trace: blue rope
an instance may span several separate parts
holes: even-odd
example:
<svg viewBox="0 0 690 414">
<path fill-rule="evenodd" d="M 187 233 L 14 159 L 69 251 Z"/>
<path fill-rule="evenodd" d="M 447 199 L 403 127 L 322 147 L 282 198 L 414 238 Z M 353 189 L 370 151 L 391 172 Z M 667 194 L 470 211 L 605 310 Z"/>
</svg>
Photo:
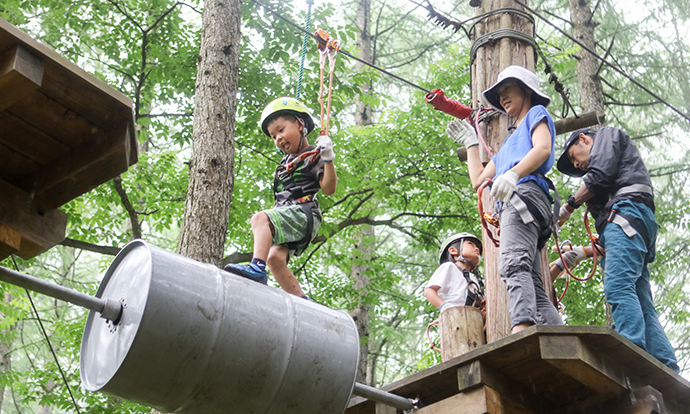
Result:
<svg viewBox="0 0 690 414">
<path fill-rule="evenodd" d="M 307 45 L 309 34 L 308 36 L 309 31 L 311 15 L 311 10 L 314 0 L 306 0 L 308 7 L 308 11 L 306 19 L 305 27 L 305 31 L 302 48 L 303 48 L 301 57 L 296 96 L 297 101 L 300 99 L 302 82 Z"/>
</svg>

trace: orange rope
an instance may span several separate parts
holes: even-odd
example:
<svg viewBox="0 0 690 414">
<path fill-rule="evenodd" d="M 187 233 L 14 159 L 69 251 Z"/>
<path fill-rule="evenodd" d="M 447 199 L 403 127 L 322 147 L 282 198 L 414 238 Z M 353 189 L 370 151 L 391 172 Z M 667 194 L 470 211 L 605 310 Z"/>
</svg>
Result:
<svg viewBox="0 0 690 414">
<path fill-rule="evenodd" d="M 478 199 L 477 203 L 478 205 L 478 209 L 482 225 L 486 231 L 488 236 L 492 241 L 495 247 L 499 247 L 499 242 L 493 235 L 491 231 L 488 226 L 487 221 L 484 216 L 483 202 L 482 199 L 483 189 L 492 183 L 492 180 L 488 177 L 479 187 L 477 190 L 477 195 Z M 500 227 L 499 229 L 499 236 L 500 234 Z"/>
</svg>

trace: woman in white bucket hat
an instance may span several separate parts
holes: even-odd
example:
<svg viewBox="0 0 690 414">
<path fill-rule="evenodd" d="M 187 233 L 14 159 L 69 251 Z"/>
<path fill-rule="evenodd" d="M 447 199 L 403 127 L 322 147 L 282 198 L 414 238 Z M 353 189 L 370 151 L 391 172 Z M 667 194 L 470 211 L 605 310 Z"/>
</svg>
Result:
<svg viewBox="0 0 690 414">
<path fill-rule="evenodd" d="M 536 73 L 519 66 L 509 66 L 500 73 L 495 84 L 483 92 L 483 97 L 490 106 L 514 119 L 511 126 L 514 130 L 505 140 L 500 150 L 484 168 L 479 157 L 477 136 L 474 128 L 464 121 L 454 120 L 448 126 L 447 133 L 457 142 L 468 147 L 468 170 L 472 184 L 476 190 L 486 179 L 493 179 L 491 194 L 497 203 L 496 210 L 501 217 L 499 274 L 507 285 L 512 333 L 518 332 L 534 324 L 563 324 L 561 316 L 546 294 L 543 286 L 540 251 L 550 236 L 552 219 L 551 208 L 552 200 L 549 194 L 549 182 L 545 175 L 554 165 L 555 158 L 554 151 L 555 129 L 553 121 L 546 108 L 551 99 L 541 91 Z"/>
</svg>

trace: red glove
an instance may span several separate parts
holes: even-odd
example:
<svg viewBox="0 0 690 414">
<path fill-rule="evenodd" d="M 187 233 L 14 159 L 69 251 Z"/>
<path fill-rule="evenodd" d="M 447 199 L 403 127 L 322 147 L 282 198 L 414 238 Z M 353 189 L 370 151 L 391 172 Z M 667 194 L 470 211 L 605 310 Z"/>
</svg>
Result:
<svg viewBox="0 0 690 414">
<path fill-rule="evenodd" d="M 425 96 L 427 103 L 431 104 L 436 109 L 460 119 L 464 119 L 470 116 L 472 109 L 469 107 L 459 102 L 446 97 L 444 93 L 441 89 L 436 89 Z"/>
</svg>

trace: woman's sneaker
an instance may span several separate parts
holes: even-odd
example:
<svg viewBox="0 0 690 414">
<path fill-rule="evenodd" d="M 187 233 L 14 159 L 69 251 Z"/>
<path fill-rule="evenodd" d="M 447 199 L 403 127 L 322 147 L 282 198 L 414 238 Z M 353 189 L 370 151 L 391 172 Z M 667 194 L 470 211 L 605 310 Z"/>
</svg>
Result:
<svg viewBox="0 0 690 414">
<path fill-rule="evenodd" d="M 254 264 L 240 265 L 231 263 L 224 267 L 225 271 L 257 282 L 262 284 L 267 285 L 267 270 L 261 270 L 258 266 L 252 265 Z"/>
</svg>

